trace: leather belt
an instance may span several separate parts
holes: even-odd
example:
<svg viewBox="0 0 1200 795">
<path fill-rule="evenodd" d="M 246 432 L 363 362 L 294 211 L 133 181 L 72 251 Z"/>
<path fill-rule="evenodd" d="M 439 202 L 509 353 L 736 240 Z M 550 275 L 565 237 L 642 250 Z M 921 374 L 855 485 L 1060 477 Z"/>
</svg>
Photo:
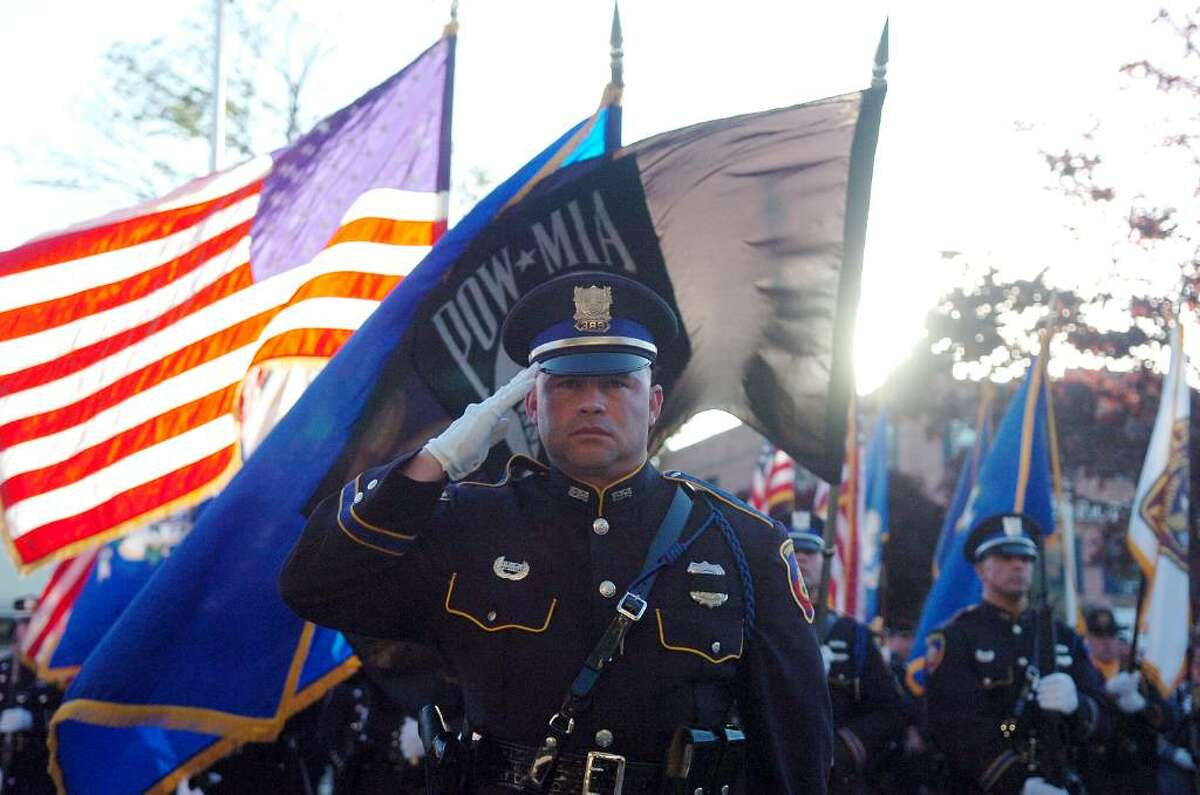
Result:
<svg viewBox="0 0 1200 795">
<path fill-rule="evenodd" d="M 627 761 L 624 757 L 597 750 L 584 754 L 561 753 L 547 792 L 565 795 L 653 795 L 659 792 L 660 765 Z M 494 739 L 483 739 L 481 748 L 477 752 L 474 780 L 479 783 L 498 785 L 520 791 L 537 752 L 536 748 Z"/>
</svg>

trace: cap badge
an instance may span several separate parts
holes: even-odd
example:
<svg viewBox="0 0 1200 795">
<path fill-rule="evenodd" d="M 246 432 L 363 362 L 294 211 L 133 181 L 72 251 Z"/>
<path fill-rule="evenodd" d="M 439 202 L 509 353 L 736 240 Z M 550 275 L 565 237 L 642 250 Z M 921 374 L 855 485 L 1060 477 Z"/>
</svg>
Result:
<svg viewBox="0 0 1200 795">
<path fill-rule="evenodd" d="M 1012 516 L 1006 516 L 1002 518 L 1002 525 L 1005 536 L 1013 538 L 1022 536 L 1022 523 L 1020 517 Z"/>
<path fill-rule="evenodd" d="M 500 556 L 494 561 L 493 568 L 495 575 L 502 579 L 517 581 L 524 579 L 530 572 L 530 568 L 529 563 L 525 561 L 519 562 L 506 560 L 505 556 Z"/>
<path fill-rule="evenodd" d="M 576 330 L 583 332 L 596 332 L 603 333 L 609 331 L 611 327 L 611 320 L 612 288 L 608 286 L 574 287 L 574 298 L 575 312 L 574 317 Z"/>
</svg>

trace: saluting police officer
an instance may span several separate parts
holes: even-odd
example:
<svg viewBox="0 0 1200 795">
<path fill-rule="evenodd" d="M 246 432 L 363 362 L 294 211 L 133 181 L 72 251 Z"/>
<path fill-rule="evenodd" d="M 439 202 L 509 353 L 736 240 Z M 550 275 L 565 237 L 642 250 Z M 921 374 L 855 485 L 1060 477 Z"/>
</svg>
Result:
<svg viewBox="0 0 1200 795">
<path fill-rule="evenodd" d="M 831 695 L 836 736 L 831 791 L 841 793 L 864 793 L 875 789 L 872 776 L 881 761 L 899 752 L 906 723 L 899 684 L 883 659 L 868 627 L 848 616 L 840 615 L 831 610 L 825 616 L 826 625 L 821 628 L 822 649 Z M 794 529 L 788 534 L 793 542 L 795 558 L 807 582 L 817 582 L 821 573 L 823 538 L 808 528 Z"/>
<path fill-rule="evenodd" d="M 973 563 L 983 587 L 983 601 L 962 611 L 927 639 L 928 719 L 933 739 L 947 757 L 953 777 L 951 792 L 1023 793 L 1027 795 L 1062 794 L 1068 790 L 1046 782 L 1045 757 L 1039 755 L 1053 740 L 1049 727 L 1066 730 L 1066 749 L 1075 756 L 1083 744 L 1105 738 L 1109 725 L 1103 683 L 1079 637 L 1063 623 L 1055 622 L 1054 666 L 1036 676 L 1026 675 L 1038 670 L 1035 648 L 1050 637 L 1049 627 L 1039 627 L 1037 612 L 1030 609 L 1029 596 L 1038 549 L 1035 540 L 1040 530 L 1030 517 L 1015 513 L 986 517 L 973 528 L 963 549 L 967 560 Z"/>
<path fill-rule="evenodd" d="M 824 793 L 832 754 L 830 702 L 808 600 L 784 528 L 709 485 L 679 473 L 660 473 L 647 460 L 648 431 L 659 416 L 664 392 L 650 376 L 658 348 L 677 334 L 678 320 L 663 298 L 634 280 L 601 271 L 580 271 L 539 284 L 514 306 L 501 331 L 507 355 L 528 368 L 482 403 L 474 405 L 422 449 L 362 474 L 316 507 L 280 578 L 286 602 L 307 620 L 374 637 L 421 640 L 438 646 L 460 679 L 471 737 L 483 736 L 466 749 L 470 791 L 625 792 L 721 792 L 743 774 L 750 793 Z M 500 483 L 466 482 L 504 431 L 504 415 L 522 399 L 549 463 L 515 455 Z"/>
</svg>

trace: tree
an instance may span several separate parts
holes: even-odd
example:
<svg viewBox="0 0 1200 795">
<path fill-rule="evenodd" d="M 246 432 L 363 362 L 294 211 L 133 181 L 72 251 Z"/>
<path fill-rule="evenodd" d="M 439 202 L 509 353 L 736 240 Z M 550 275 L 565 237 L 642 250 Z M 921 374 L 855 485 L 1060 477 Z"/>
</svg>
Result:
<svg viewBox="0 0 1200 795">
<path fill-rule="evenodd" d="M 86 137 L 72 142 L 72 150 L 52 149 L 27 159 L 28 183 L 82 190 L 117 188 L 136 201 L 160 195 L 207 170 L 212 108 L 213 26 L 210 2 L 199 2 L 177 35 L 140 42 L 119 42 L 111 46 L 104 57 L 103 75 L 110 89 L 84 109 Z M 303 101 L 315 64 L 326 51 L 319 36 L 305 25 L 297 12 L 283 10 L 279 0 L 227 3 L 225 11 L 227 75 L 227 152 L 236 161 L 283 146 L 297 139 L 317 118 Z"/>
</svg>

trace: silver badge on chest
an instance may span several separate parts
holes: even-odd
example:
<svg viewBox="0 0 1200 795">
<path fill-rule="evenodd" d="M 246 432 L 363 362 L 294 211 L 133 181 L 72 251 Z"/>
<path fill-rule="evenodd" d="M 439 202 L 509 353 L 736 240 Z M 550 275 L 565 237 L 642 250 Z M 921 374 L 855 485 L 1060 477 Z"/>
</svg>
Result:
<svg viewBox="0 0 1200 795">
<path fill-rule="evenodd" d="M 513 581 L 518 581 L 523 579 L 528 576 L 530 569 L 528 562 L 524 561 L 519 562 L 507 560 L 504 556 L 500 556 L 493 562 L 493 571 L 498 578 Z"/>
<path fill-rule="evenodd" d="M 690 591 L 691 598 L 703 606 L 709 608 L 715 608 L 725 604 L 729 597 L 727 593 L 696 591 Z"/>
</svg>

